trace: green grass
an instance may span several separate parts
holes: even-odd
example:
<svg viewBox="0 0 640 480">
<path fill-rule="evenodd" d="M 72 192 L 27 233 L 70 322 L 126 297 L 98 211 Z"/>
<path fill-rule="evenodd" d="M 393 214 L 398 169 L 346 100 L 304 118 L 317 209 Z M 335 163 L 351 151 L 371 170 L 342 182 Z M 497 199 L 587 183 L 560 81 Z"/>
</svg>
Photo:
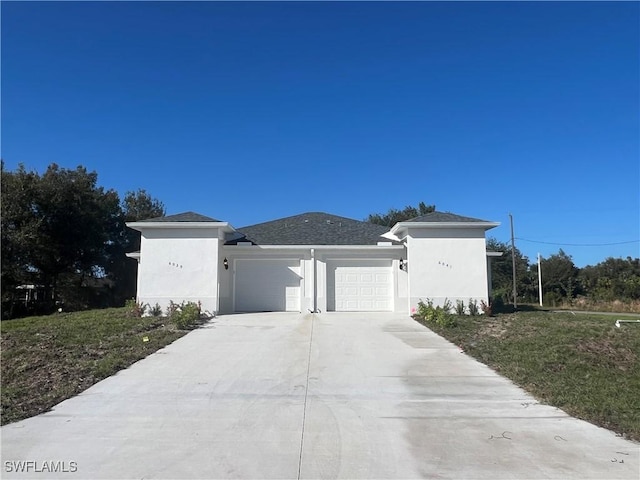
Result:
<svg viewBox="0 0 640 480">
<path fill-rule="evenodd" d="M 640 328 L 636 325 L 614 327 L 616 317 L 582 314 L 538 312 L 518 312 L 511 314 L 501 314 L 494 317 L 476 316 L 456 316 L 456 327 L 444 328 L 429 322 L 426 326 L 461 347 L 468 353 L 525 389 L 543 403 L 558 407 L 571 415 L 612 430 L 627 438 L 640 441 Z"/>
<path fill-rule="evenodd" d="M 81 392 L 92 385 L 156 351 L 187 333 L 164 325 L 165 319 L 152 317 L 138 318 L 130 316 L 126 308 L 119 308 L 60 314 L 4 321 L 1 324 L 1 381 L 2 425 L 45 412 L 58 403 Z"/>
</svg>

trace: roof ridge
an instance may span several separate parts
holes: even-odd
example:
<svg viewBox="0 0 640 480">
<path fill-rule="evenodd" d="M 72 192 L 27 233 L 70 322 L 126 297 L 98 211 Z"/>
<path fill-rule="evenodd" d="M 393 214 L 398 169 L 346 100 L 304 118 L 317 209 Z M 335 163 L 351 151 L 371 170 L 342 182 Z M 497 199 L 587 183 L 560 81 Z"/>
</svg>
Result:
<svg viewBox="0 0 640 480">
<path fill-rule="evenodd" d="M 323 212 L 306 212 L 257 224 L 245 226 L 236 230 L 245 236 L 245 241 L 250 241 L 256 244 L 272 245 L 375 245 L 379 241 L 387 240 L 381 236 L 388 231 L 387 227 L 368 222 Z"/>
<path fill-rule="evenodd" d="M 239 228 L 239 230 L 246 228 L 258 226 L 267 224 L 275 222 L 280 222 L 285 221 L 296 218 L 301 217 L 313 215 L 315 216 L 320 215 L 324 215 L 330 217 L 338 218 L 344 220 L 352 221 L 357 222 L 368 223 L 370 222 L 364 222 L 360 220 L 342 216 L 320 211 L 311 211 L 309 212 L 305 212 L 276 219 L 266 221 L 250 225 L 247 225 Z"/>
</svg>

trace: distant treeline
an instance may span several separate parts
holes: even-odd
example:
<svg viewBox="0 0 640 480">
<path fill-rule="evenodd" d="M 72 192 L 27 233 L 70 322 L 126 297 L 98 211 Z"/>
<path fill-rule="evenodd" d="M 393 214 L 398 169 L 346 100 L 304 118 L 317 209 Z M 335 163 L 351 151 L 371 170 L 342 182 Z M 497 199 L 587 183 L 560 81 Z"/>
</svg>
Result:
<svg viewBox="0 0 640 480">
<path fill-rule="evenodd" d="M 557 253 L 541 260 L 543 298 L 545 305 L 556 306 L 567 304 L 580 304 L 591 305 L 615 302 L 631 304 L 640 301 L 640 258 L 608 258 L 595 265 L 582 268 L 576 267 L 570 256 L 561 249 Z M 493 297 L 500 302 L 513 303 L 513 293 L 512 253 L 511 246 L 493 239 L 487 239 L 487 249 L 504 252 L 503 256 L 492 259 Z M 538 303 L 538 264 L 532 263 L 515 248 L 517 300 L 520 303 Z"/>
</svg>

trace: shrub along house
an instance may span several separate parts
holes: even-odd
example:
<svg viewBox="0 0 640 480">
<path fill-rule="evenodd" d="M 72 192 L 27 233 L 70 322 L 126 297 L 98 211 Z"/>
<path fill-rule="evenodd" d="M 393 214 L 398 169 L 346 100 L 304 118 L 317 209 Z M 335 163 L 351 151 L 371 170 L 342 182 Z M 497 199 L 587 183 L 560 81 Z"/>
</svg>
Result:
<svg viewBox="0 0 640 480">
<path fill-rule="evenodd" d="M 237 229 L 225 222 L 191 212 L 128 223 L 129 227 L 141 232 L 141 250 L 127 255 L 138 260 L 137 300 L 152 306 L 158 303 L 164 310 L 170 302 L 201 301 L 203 310 L 213 313 L 277 311 L 307 312 L 344 311 L 381 311 L 410 313 L 421 300 L 431 299 L 437 306 L 446 300 L 488 301 L 490 277 L 490 253 L 486 251 L 485 232 L 500 224 L 448 213 L 434 212 L 395 225 L 391 228 L 320 212 L 311 212 Z"/>
</svg>

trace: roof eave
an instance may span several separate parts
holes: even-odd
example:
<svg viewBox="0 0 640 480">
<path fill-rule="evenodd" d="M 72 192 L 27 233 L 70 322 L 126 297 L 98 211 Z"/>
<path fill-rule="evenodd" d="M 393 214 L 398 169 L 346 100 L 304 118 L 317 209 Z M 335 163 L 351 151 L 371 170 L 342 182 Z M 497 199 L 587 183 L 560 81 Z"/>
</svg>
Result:
<svg viewBox="0 0 640 480">
<path fill-rule="evenodd" d="M 500 222 L 486 222 L 482 221 L 480 222 L 401 222 L 397 223 L 391 228 L 390 233 L 397 236 L 398 232 L 399 232 L 413 228 L 432 228 L 436 229 L 449 228 L 453 228 L 457 229 L 462 228 L 483 228 L 485 231 L 496 227 L 500 225 Z"/>
</svg>

